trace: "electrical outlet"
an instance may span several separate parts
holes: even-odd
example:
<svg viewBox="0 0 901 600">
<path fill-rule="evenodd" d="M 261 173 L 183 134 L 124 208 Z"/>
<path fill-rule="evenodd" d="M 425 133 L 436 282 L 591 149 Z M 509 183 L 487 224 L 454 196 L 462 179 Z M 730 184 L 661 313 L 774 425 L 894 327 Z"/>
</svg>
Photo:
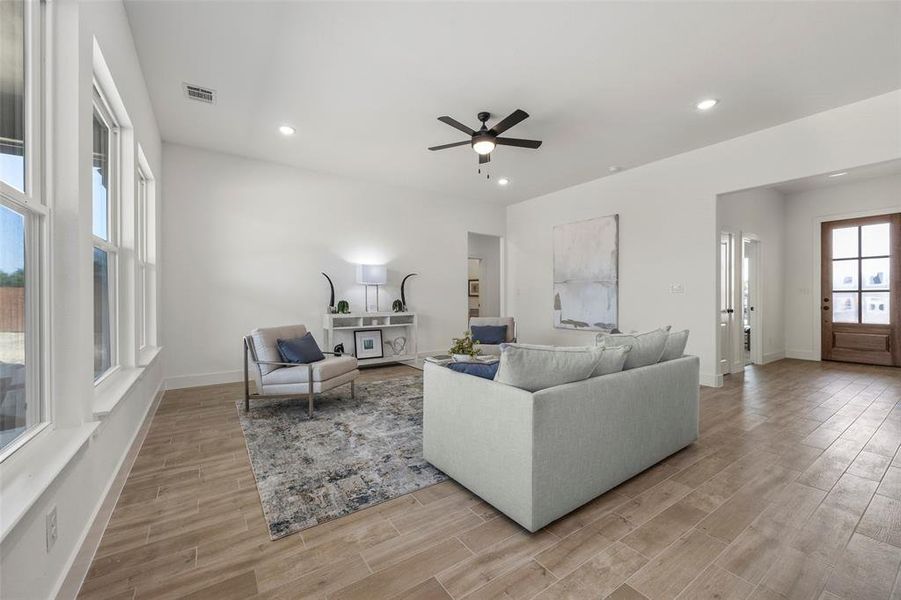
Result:
<svg viewBox="0 0 901 600">
<path fill-rule="evenodd" d="M 58 534 L 58 525 L 57 508 L 53 507 L 46 515 L 46 543 L 47 551 L 49 552 L 57 540 Z"/>
</svg>

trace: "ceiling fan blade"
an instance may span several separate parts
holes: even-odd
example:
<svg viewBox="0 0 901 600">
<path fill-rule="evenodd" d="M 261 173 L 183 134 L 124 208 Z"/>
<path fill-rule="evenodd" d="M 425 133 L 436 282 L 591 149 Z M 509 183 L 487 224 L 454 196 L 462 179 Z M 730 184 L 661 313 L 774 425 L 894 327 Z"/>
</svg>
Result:
<svg viewBox="0 0 901 600">
<path fill-rule="evenodd" d="M 543 141 L 512 138 L 505 138 L 499 137 L 495 139 L 496 145 L 502 145 L 536 149 L 540 147 Z"/>
<path fill-rule="evenodd" d="M 519 108 L 491 128 L 490 131 L 496 135 L 498 135 L 514 126 L 530 116 L 529 114 Z"/>
<path fill-rule="evenodd" d="M 465 145 L 470 145 L 471 141 L 467 140 L 464 141 L 452 143 L 431 147 L 428 148 L 428 150 L 433 151 L 441 150 L 460 146 Z"/>
<path fill-rule="evenodd" d="M 469 127 L 452 118 L 448 116 L 440 116 L 438 120 L 459 130 L 470 135 L 474 135 L 475 131 Z"/>
<path fill-rule="evenodd" d="M 479 155 L 479 165 L 481 165 L 490 162 L 490 152 L 489 154 Z"/>
</svg>

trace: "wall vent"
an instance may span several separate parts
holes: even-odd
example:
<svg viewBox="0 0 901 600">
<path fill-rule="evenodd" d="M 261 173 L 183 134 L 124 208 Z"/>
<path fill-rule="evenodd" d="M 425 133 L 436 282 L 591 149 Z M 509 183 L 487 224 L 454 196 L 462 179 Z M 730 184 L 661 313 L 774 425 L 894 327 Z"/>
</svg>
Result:
<svg viewBox="0 0 901 600">
<path fill-rule="evenodd" d="M 194 100 L 211 104 L 215 104 L 215 90 L 214 90 L 191 84 L 183 83 L 184 92 L 187 98 Z"/>
</svg>

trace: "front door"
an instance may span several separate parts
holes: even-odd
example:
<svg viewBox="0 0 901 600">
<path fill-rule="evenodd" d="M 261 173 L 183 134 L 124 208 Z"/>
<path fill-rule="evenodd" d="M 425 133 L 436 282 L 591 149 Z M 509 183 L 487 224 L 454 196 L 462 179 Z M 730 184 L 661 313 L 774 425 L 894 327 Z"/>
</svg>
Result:
<svg viewBox="0 0 901 600">
<path fill-rule="evenodd" d="M 822 359 L 828 360 L 883 365 L 901 366 L 901 327 L 899 327 L 901 278 L 901 213 L 874 217 L 828 222 L 822 224 L 821 312 L 822 316 Z"/>
</svg>

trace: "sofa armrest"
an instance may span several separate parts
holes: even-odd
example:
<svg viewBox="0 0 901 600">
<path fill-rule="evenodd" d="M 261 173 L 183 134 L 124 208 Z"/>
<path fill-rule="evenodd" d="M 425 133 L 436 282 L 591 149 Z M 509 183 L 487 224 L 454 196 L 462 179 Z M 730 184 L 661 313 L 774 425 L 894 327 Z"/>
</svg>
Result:
<svg viewBox="0 0 901 600">
<path fill-rule="evenodd" d="M 456 372 L 436 364 L 426 363 L 424 367 L 423 429 L 423 454 L 425 459 L 467 488 L 474 490 L 484 499 L 527 528 L 531 527 L 532 471 L 532 441 L 533 393 L 482 378 Z"/>
</svg>

